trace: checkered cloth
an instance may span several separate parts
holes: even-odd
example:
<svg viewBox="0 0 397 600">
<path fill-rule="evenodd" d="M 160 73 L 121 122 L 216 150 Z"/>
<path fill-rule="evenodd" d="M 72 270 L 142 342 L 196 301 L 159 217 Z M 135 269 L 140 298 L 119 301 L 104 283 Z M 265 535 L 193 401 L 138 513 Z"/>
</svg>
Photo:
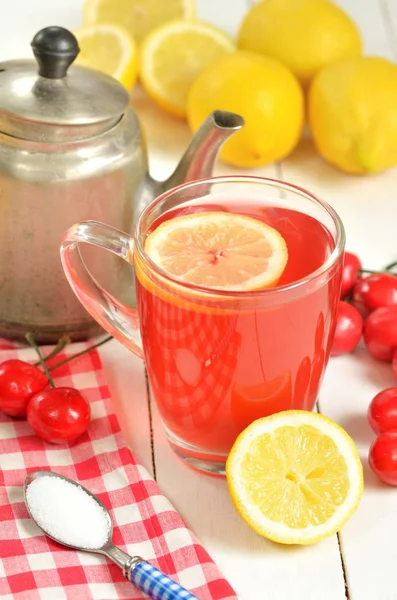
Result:
<svg viewBox="0 0 397 600">
<path fill-rule="evenodd" d="M 204 549 L 143 467 L 139 465 L 124 443 L 110 399 L 98 353 L 93 352 L 71 361 L 53 372 L 56 385 L 77 387 L 91 403 L 92 417 L 88 431 L 73 445 L 57 446 L 44 442 L 34 435 L 26 421 L 12 419 L 0 413 L 0 599 L 5 600 L 83 600 L 142 599 L 146 597 L 123 577 L 121 570 L 101 556 L 64 548 L 47 538 L 29 518 L 23 499 L 22 486 L 27 473 L 40 469 L 54 470 L 81 483 L 100 498 L 109 509 L 114 523 L 114 543 L 130 554 L 142 556 L 197 595 L 200 600 L 236 600 L 237 596 Z M 0 346 L 0 362 L 14 357 L 31 362 L 35 360 L 34 351 L 26 348 L 13 349 L 6 344 Z M 82 349 L 85 344 L 72 344 L 50 361 L 50 365 Z M 43 354 L 50 350 L 44 347 Z"/>
</svg>

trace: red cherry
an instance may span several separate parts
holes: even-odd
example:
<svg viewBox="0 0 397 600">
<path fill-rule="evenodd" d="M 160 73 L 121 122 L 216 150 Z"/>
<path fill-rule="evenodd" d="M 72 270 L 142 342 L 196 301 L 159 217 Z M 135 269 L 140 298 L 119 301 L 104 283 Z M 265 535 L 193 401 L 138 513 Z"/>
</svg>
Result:
<svg viewBox="0 0 397 600">
<path fill-rule="evenodd" d="M 0 410 L 12 417 L 22 417 L 26 416 L 27 405 L 31 397 L 45 388 L 48 384 L 48 380 L 45 374 L 35 366 L 17 359 L 10 359 L 0 364 Z"/>
<path fill-rule="evenodd" d="M 386 361 L 391 361 L 393 356 L 394 349 L 397 348 L 397 306 L 390 306 L 388 307 L 378 308 L 369 315 L 365 322 L 364 329 L 364 341 L 371 355 L 378 359 Z"/>
<path fill-rule="evenodd" d="M 397 431 L 389 431 L 380 434 L 371 445 L 369 453 L 369 465 L 377 477 L 382 481 L 393 486 L 397 486 Z"/>
<path fill-rule="evenodd" d="M 397 387 L 396 387 L 383 390 L 374 397 L 369 406 L 368 411 L 368 420 L 370 425 L 376 434 L 377 434 L 392 430 L 397 430 Z"/>
<path fill-rule="evenodd" d="M 27 419 L 30 425 L 37 436 L 49 442 L 56 444 L 61 444 L 74 441 L 77 438 L 87 429 L 90 419 L 90 405 L 77 389 L 66 387 L 59 387 L 57 388 L 50 388 L 42 391 L 33 396 L 28 404 L 27 413 Z"/>
<path fill-rule="evenodd" d="M 354 302 L 357 307 L 362 307 L 368 311 L 372 311 L 380 307 L 393 306 L 397 306 L 397 277 L 387 274 L 380 273 L 370 275 L 364 278 L 360 278 L 355 285 L 353 291 L 353 298 Z"/>
<path fill-rule="evenodd" d="M 356 347 L 360 340 L 363 328 L 363 320 L 356 308 L 347 302 L 341 301 L 339 304 L 335 332 L 330 355 L 335 356 L 350 352 Z"/>
<path fill-rule="evenodd" d="M 352 291 L 355 283 L 357 279 L 357 273 L 363 267 L 360 260 L 355 254 L 348 252 L 344 252 L 344 264 L 342 272 L 341 295 L 341 299 L 346 298 Z"/>
</svg>

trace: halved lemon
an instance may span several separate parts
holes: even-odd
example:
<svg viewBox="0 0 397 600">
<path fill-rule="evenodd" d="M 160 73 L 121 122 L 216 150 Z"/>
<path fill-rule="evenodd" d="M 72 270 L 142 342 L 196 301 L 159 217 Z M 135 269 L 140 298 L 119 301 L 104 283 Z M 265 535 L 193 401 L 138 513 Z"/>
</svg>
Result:
<svg viewBox="0 0 397 600">
<path fill-rule="evenodd" d="M 277 542 L 287 544 L 312 544 L 339 531 L 359 505 L 363 491 L 363 470 L 356 446 L 353 441 L 343 429 L 325 416 L 307 411 L 292 410 L 275 414 L 255 421 L 239 435 L 227 459 L 226 474 L 231 496 L 236 509 L 249 526 L 260 535 Z"/>
<path fill-rule="evenodd" d="M 138 44 L 143 40 L 150 31 L 164 23 L 175 19 L 186 18 L 184 19 L 194 18 L 196 12 L 194 0 L 86 0 L 84 5 L 83 14 L 83 19 L 84 25 L 88 25 L 105 23 L 109 23 L 125 27 L 134 37 Z"/>
<path fill-rule="evenodd" d="M 241 291 L 258 290 L 276 285 L 287 263 L 288 255 L 286 243 L 278 231 L 259 220 L 247 216 L 222 212 L 199 212 L 164 221 L 148 236 L 145 243 L 145 251 L 154 262 L 171 276 L 183 282 L 220 290 Z"/>
<path fill-rule="evenodd" d="M 206 66 L 221 55 L 235 50 L 235 45 L 233 41 L 226 33 L 211 25 L 198 21 L 177 20 L 166 24 L 154 30 L 145 40 L 140 49 L 140 78 L 146 91 L 157 104 L 175 116 L 184 117 L 186 112 L 186 106 L 188 90 L 193 82 Z"/>
<path fill-rule="evenodd" d="M 133 86 L 137 78 L 138 68 L 138 58 L 136 45 L 131 35 L 124 29 L 115 25 L 103 24 L 84 27 L 76 30 L 75 34 L 79 44 L 80 52 L 76 60 L 76 64 L 80 64 L 103 72 L 112 76 L 123 84 L 129 91 Z"/>
</svg>

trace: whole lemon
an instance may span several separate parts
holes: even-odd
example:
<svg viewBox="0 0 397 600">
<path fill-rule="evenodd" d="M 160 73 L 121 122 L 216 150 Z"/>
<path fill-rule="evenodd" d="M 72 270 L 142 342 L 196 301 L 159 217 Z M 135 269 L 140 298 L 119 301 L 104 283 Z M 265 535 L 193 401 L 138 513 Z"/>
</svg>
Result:
<svg viewBox="0 0 397 600">
<path fill-rule="evenodd" d="M 238 47 L 276 58 L 285 64 L 301 81 L 306 86 L 317 72 L 325 66 L 339 59 L 362 54 L 362 42 L 360 34 L 355 24 L 343 10 L 328 0 L 263 0 L 251 8 L 241 25 L 238 37 Z"/>
<path fill-rule="evenodd" d="M 197 130 L 208 114 L 214 110 L 219 109 L 239 113 L 245 120 L 245 126 L 225 143 L 219 155 L 224 161 L 238 167 L 258 167 L 280 159 L 288 155 L 297 144 L 302 130 L 304 119 L 304 102 L 302 90 L 297 80 L 287 68 L 276 60 L 248 52 L 239 51 L 223 55 L 214 61 L 202 71 L 190 88 L 187 101 L 187 114 L 189 123 L 193 131 Z"/>
<path fill-rule="evenodd" d="M 382 57 L 357 57 L 343 60 L 327 67 L 316 76 L 309 91 L 308 112 L 309 120 L 315 144 L 324 158 L 346 172 L 361 174 L 381 171 L 397 164 L 397 66 Z"/>
</svg>

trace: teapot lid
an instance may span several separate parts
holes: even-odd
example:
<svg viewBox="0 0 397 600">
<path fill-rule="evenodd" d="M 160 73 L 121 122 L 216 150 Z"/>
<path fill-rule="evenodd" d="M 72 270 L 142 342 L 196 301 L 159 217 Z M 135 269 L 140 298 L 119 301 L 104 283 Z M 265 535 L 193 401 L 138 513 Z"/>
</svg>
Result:
<svg viewBox="0 0 397 600">
<path fill-rule="evenodd" d="M 32 60 L 16 60 L 0 63 L 0 132 L 30 141 L 49 142 L 60 142 L 85 139 L 108 130 L 117 123 L 129 105 L 129 93 L 121 84 L 110 76 L 86 67 L 76 66 L 69 68 L 79 53 L 78 41 L 71 32 L 61 27 L 51 26 L 38 32 L 31 43 L 37 63 Z"/>
</svg>

